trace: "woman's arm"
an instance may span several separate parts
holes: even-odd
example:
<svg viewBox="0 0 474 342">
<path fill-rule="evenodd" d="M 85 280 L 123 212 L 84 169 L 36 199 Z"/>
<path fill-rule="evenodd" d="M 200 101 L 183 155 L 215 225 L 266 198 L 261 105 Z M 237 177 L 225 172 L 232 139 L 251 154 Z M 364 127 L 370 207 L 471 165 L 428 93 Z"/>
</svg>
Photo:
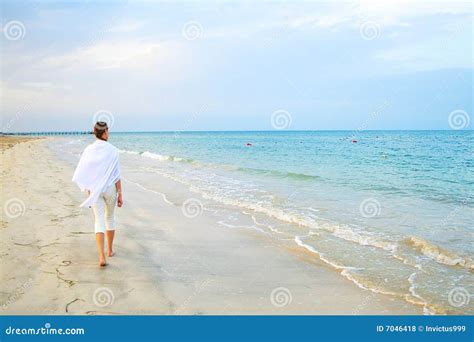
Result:
<svg viewBox="0 0 474 342">
<path fill-rule="evenodd" d="M 117 203 L 118 207 L 122 207 L 123 203 L 122 194 L 121 180 L 118 180 L 115 184 L 117 195 L 118 193 L 118 198 Z"/>
</svg>

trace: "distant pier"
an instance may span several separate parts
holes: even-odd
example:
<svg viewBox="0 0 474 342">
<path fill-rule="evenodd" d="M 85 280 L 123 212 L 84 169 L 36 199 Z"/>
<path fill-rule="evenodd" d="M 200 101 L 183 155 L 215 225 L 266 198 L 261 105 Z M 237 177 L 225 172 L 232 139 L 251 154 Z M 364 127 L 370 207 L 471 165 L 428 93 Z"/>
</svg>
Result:
<svg viewBox="0 0 474 342">
<path fill-rule="evenodd" d="M 48 136 L 69 135 L 88 135 L 93 133 L 90 131 L 67 131 L 65 132 L 30 132 L 12 133 L 8 133 L 0 132 L 0 135 L 19 136 Z"/>
</svg>

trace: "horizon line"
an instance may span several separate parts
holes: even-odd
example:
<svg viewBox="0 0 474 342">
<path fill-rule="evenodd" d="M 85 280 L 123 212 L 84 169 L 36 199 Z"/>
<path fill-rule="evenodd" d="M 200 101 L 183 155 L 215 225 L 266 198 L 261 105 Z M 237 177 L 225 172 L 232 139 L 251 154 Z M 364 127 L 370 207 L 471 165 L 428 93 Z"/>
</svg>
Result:
<svg viewBox="0 0 474 342">
<path fill-rule="evenodd" d="M 353 129 L 355 130 L 347 129 L 319 129 L 297 130 L 281 129 L 283 130 L 273 129 L 269 129 L 267 130 L 185 130 L 164 130 L 148 131 L 144 130 L 128 131 L 115 131 L 111 130 L 112 134 L 142 133 L 204 133 L 213 132 L 217 133 L 232 132 L 240 133 L 247 132 L 282 132 L 280 133 L 289 132 L 369 132 L 392 131 L 451 131 L 455 132 L 466 131 L 473 131 L 474 129 L 462 129 L 458 130 L 452 129 L 369 129 L 363 130 Z M 75 131 L 72 130 L 68 131 L 55 130 L 57 131 L 36 131 L 14 132 L 0 132 L 0 135 L 19 135 L 60 133 L 69 134 L 75 133 L 76 134 L 93 134 L 93 132 L 85 130 Z"/>
</svg>

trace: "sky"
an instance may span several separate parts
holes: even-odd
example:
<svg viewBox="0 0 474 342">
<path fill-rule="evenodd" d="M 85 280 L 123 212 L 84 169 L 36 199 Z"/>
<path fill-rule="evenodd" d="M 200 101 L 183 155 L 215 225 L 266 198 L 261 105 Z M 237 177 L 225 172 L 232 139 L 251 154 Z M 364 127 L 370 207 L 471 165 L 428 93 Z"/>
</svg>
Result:
<svg viewBox="0 0 474 342">
<path fill-rule="evenodd" d="M 90 130 L 95 119 L 105 120 L 117 131 L 269 130 L 276 129 L 305 130 L 426 129 L 472 129 L 474 125 L 472 110 L 473 86 L 473 4 L 469 1 L 297 1 L 87 1 L 23 1 L 1 0 L 1 114 L 0 131 L 6 132 Z"/>
</svg>

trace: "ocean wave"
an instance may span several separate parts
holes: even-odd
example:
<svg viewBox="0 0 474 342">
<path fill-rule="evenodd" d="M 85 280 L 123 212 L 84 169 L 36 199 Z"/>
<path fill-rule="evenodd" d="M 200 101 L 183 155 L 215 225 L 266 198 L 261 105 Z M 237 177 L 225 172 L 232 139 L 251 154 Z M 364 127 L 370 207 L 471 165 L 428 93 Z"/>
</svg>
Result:
<svg viewBox="0 0 474 342">
<path fill-rule="evenodd" d="M 417 290 L 418 286 L 416 282 L 416 278 L 418 274 L 417 272 L 413 272 L 408 278 L 409 287 L 409 291 L 411 296 L 411 298 L 407 296 L 404 298 L 409 302 L 415 304 L 422 305 L 423 307 L 423 313 L 426 315 L 433 315 L 443 313 L 444 315 L 444 311 L 442 311 L 438 308 L 437 310 L 434 305 L 430 305 L 423 297 L 418 294 L 416 290 Z M 412 299 L 415 298 L 417 299 Z"/>
<path fill-rule="evenodd" d="M 318 251 L 312 246 L 303 242 L 302 238 L 304 237 L 302 236 L 296 236 L 294 239 L 295 243 L 301 247 L 305 248 L 306 249 L 312 253 L 316 254 L 320 260 L 321 260 L 325 263 L 333 267 L 338 270 L 342 271 L 346 269 L 348 267 L 339 264 L 329 259 L 322 253 Z"/>
<path fill-rule="evenodd" d="M 119 153 L 127 154 L 136 155 L 140 154 L 139 152 L 135 151 L 124 150 L 118 149 Z"/>
<path fill-rule="evenodd" d="M 193 160 L 172 156 L 167 155 L 163 155 L 147 151 L 143 152 L 134 151 L 126 150 L 119 150 L 120 153 L 135 155 L 139 155 L 146 158 L 162 161 L 186 162 L 189 163 L 189 162 L 193 162 Z"/>
<path fill-rule="evenodd" d="M 438 246 L 419 237 L 412 236 L 402 241 L 407 245 L 431 259 L 441 264 L 452 266 L 457 266 L 465 268 L 471 271 L 474 271 L 474 261 L 467 257 L 463 257 L 455 253 L 442 248 Z"/>
<path fill-rule="evenodd" d="M 259 228 L 255 226 L 239 225 L 234 225 L 221 220 L 216 223 L 227 228 L 233 228 L 231 229 L 239 228 L 248 229 L 252 229 L 260 232 L 265 234 L 266 232 L 262 229 Z"/>
<path fill-rule="evenodd" d="M 296 236 L 294 240 L 298 245 L 317 255 L 320 260 L 336 269 L 340 271 L 342 276 L 349 280 L 359 287 L 359 288 L 381 294 L 396 296 L 401 296 L 401 294 L 384 290 L 384 289 L 372 285 L 368 282 L 365 282 L 361 279 L 357 279 L 354 274 L 350 272 L 356 270 L 361 270 L 360 268 L 356 268 L 342 265 L 336 262 L 331 260 L 324 254 L 316 250 L 316 248 L 302 241 L 303 236 Z"/>
<path fill-rule="evenodd" d="M 384 250 L 394 252 L 397 246 L 395 242 L 385 240 L 365 232 L 356 232 L 352 229 L 348 227 L 336 227 L 333 233 L 336 237 L 359 244 L 359 245 L 376 247 Z"/>
<path fill-rule="evenodd" d="M 157 160 L 162 161 L 173 161 L 173 157 L 171 156 L 163 155 L 150 152 L 146 151 L 146 152 L 141 153 L 141 156 L 148 158 Z"/>
<path fill-rule="evenodd" d="M 412 273 L 408 279 L 409 286 L 408 293 L 390 291 L 382 287 L 382 283 L 373 282 L 363 277 L 358 277 L 353 271 L 361 269 L 357 268 L 345 266 L 331 260 L 325 255 L 317 250 L 316 248 L 308 244 L 303 241 L 304 236 L 296 236 L 294 240 L 298 245 L 317 255 L 320 260 L 338 270 L 342 276 L 355 284 L 359 288 L 379 294 L 402 298 L 408 302 L 422 307 L 424 315 L 445 314 L 445 312 L 442 308 L 428 302 L 416 292 L 417 287 L 416 280 L 416 272 Z"/>
<path fill-rule="evenodd" d="M 120 153 L 135 155 L 140 155 L 143 157 L 160 161 L 167 161 L 188 163 L 192 163 L 197 166 L 213 168 L 220 168 L 229 171 L 236 171 L 253 174 L 272 176 L 277 178 L 290 179 L 301 181 L 310 181 L 321 180 L 320 176 L 294 172 L 287 172 L 269 169 L 261 169 L 241 167 L 237 167 L 232 165 L 208 163 L 200 162 L 192 159 L 179 157 L 170 155 L 164 155 L 148 151 L 140 152 L 136 151 L 124 150 L 119 150 Z"/>
<path fill-rule="evenodd" d="M 270 230 L 271 232 L 279 234 L 285 234 L 273 226 L 267 223 L 268 224 L 265 224 L 258 222 L 256 218 L 252 215 L 244 211 L 244 214 L 251 216 L 251 217 L 253 221 L 256 226 L 262 226 Z"/>
<path fill-rule="evenodd" d="M 197 185 L 192 183 L 188 180 L 153 169 L 148 170 L 162 176 L 173 180 L 190 187 L 190 191 L 198 193 L 206 199 L 230 206 L 259 213 L 286 223 L 290 223 L 302 227 L 319 230 L 323 230 L 329 232 L 334 236 L 343 240 L 355 243 L 362 246 L 369 246 L 392 252 L 396 250 L 397 245 L 396 243 L 374 233 L 358 230 L 357 228 L 344 225 L 338 225 L 315 218 L 313 214 L 296 211 L 288 208 L 280 208 L 271 205 L 267 205 L 263 202 L 253 202 L 248 200 L 231 197 L 211 191 L 203 189 Z"/>
<path fill-rule="evenodd" d="M 265 169 L 260 169 L 240 167 L 241 168 L 236 168 L 237 171 L 254 174 L 274 176 L 274 177 L 294 179 L 303 181 L 318 180 L 322 178 L 319 176 L 293 172 L 284 172 L 275 170 Z"/>
<path fill-rule="evenodd" d="M 194 191 L 199 193 L 205 198 L 227 205 L 240 208 L 246 210 L 251 210 L 282 221 L 313 229 L 321 229 L 330 233 L 335 237 L 364 246 L 370 246 L 389 251 L 395 251 L 396 247 L 396 243 L 375 235 L 368 232 L 356 231 L 353 227 L 337 225 L 316 220 L 301 213 L 296 212 L 270 206 L 266 206 L 260 203 L 254 203 L 211 193 L 192 187 Z"/>
</svg>

